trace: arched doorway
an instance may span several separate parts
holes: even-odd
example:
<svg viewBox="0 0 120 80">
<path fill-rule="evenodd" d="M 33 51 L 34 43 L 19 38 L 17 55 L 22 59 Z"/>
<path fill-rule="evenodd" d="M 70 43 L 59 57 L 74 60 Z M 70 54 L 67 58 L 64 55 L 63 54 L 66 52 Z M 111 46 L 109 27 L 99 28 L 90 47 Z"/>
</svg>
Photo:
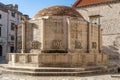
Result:
<svg viewBox="0 0 120 80">
<path fill-rule="evenodd" d="M 2 46 L 0 44 L 0 56 L 2 56 Z"/>
</svg>

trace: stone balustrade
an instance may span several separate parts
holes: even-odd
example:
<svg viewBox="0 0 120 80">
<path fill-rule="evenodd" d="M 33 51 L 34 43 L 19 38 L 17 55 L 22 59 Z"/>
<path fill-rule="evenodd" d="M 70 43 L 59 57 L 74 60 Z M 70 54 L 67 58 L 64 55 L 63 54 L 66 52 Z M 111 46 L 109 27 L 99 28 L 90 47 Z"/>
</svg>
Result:
<svg viewBox="0 0 120 80">
<path fill-rule="evenodd" d="M 86 66 L 101 65 L 107 64 L 109 63 L 108 60 L 108 56 L 107 54 L 97 53 L 99 54 L 95 53 L 97 54 L 89 53 L 52 53 L 36 54 L 26 53 L 22 54 L 18 53 L 20 54 L 14 53 L 10 53 L 9 55 L 8 53 L 7 59 L 8 57 L 8 62 L 9 64 L 17 66 L 17 65 L 19 66 L 21 65 L 22 67 L 23 65 L 26 66 L 30 65 L 28 66 L 41 67 L 77 67 Z"/>
</svg>

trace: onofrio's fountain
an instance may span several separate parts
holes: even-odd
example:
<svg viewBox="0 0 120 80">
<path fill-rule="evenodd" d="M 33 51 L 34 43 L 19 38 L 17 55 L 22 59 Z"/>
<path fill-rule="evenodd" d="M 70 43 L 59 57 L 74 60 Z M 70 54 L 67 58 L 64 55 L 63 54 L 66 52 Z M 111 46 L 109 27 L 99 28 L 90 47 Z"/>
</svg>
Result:
<svg viewBox="0 0 120 80">
<path fill-rule="evenodd" d="M 64 6 L 54 6 L 42 10 L 40 11 L 30 20 L 29 21 L 23 20 L 22 27 L 22 52 L 20 53 L 9 53 L 7 57 L 8 61 L 7 67 L 6 65 L 1 66 L 3 67 L 3 73 L 12 74 L 19 74 L 35 76 L 75 76 L 79 75 L 80 76 L 90 74 L 115 72 L 118 70 L 117 69 L 116 65 L 110 64 L 109 63 L 108 54 L 102 53 L 102 38 L 100 25 L 90 23 L 90 22 L 85 21 L 81 14 L 80 14 L 75 10 L 72 8 Z"/>
</svg>

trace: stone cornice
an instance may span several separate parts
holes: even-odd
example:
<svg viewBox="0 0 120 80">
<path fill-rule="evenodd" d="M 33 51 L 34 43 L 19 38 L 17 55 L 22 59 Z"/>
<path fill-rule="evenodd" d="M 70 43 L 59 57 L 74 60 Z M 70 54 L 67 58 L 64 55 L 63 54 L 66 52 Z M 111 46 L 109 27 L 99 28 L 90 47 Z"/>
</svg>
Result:
<svg viewBox="0 0 120 80">
<path fill-rule="evenodd" d="M 22 15 L 22 13 L 18 11 L 8 7 L 4 4 L 0 2 L 0 10 L 6 12 L 10 11 L 8 10 L 16 12 L 17 13 Z"/>
</svg>

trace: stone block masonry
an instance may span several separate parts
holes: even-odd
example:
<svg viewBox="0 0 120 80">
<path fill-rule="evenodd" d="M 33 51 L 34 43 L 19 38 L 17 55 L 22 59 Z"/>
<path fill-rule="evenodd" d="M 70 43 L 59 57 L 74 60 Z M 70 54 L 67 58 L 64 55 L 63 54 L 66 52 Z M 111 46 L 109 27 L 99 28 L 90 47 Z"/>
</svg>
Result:
<svg viewBox="0 0 120 80">
<path fill-rule="evenodd" d="M 89 66 L 104 65 L 109 63 L 108 59 L 108 55 L 106 54 L 100 54 L 98 53 L 99 54 L 94 53 L 96 54 L 90 53 L 92 54 L 88 53 L 90 54 L 86 53 L 80 53 L 82 54 L 76 53 L 72 53 L 74 54 L 70 53 L 66 54 L 67 53 L 52 53 L 48 54 L 50 53 L 38 54 L 34 54 L 30 53 L 32 54 L 9 54 L 8 57 L 8 63 L 14 66 L 26 66 L 30 65 L 28 66 L 39 67 L 76 67 Z"/>
</svg>

